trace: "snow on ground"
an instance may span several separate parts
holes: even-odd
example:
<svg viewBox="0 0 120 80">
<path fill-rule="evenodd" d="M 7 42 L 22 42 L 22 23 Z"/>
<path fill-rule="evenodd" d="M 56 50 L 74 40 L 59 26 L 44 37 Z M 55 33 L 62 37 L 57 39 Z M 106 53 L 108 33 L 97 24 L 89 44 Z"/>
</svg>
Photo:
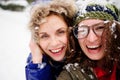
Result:
<svg viewBox="0 0 120 80">
<path fill-rule="evenodd" d="M 30 33 L 28 29 L 27 30 L 27 25 L 29 16 L 28 12 L 17 12 L 5 11 L 0 9 L 0 80 L 25 80 L 25 71 L 26 59 L 30 51 L 29 48 Z"/>
<path fill-rule="evenodd" d="M 30 33 L 28 29 L 27 28 L 27 24 L 29 19 L 29 15 L 28 11 L 22 12 L 17 12 L 5 11 L 0 9 L 0 80 L 25 80 L 25 71 L 26 59 L 30 51 L 29 48 L 28 44 L 29 44 L 30 37 Z"/>
</svg>

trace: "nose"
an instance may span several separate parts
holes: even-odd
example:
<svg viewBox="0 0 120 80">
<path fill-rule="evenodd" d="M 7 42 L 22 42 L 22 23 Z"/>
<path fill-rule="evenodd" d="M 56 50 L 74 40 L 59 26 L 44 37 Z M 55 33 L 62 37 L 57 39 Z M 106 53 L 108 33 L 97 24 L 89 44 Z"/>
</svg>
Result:
<svg viewBox="0 0 120 80">
<path fill-rule="evenodd" d="M 58 38 L 54 36 L 53 38 L 52 36 L 50 42 L 51 46 L 56 47 L 57 47 L 57 46 L 59 43 L 59 39 Z"/>
<path fill-rule="evenodd" d="M 97 41 L 98 40 L 98 36 L 92 31 L 94 30 L 90 30 L 90 31 L 87 37 L 87 40 L 92 43 L 93 42 Z"/>
</svg>

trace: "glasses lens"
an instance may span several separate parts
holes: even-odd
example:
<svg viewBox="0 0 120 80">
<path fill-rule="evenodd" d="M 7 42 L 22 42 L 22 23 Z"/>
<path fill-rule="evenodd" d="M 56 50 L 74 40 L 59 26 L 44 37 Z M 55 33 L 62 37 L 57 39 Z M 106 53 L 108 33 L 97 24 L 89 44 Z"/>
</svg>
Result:
<svg viewBox="0 0 120 80">
<path fill-rule="evenodd" d="M 87 36 L 88 32 L 88 27 L 86 26 L 79 26 L 74 29 L 74 34 L 76 38 L 81 38 L 79 39 L 84 38 Z"/>
<path fill-rule="evenodd" d="M 77 26 L 73 29 L 73 32 L 75 37 L 80 39 L 84 38 L 88 35 L 90 28 L 91 27 L 96 35 L 97 36 L 102 36 L 103 33 L 105 29 L 106 25 L 104 23 L 100 23 L 98 24 L 97 24 L 93 26 L 89 26 L 85 25 Z"/>
<path fill-rule="evenodd" d="M 97 36 L 102 36 L 102 34 L 105 28 L 105 24 L 101 24 L 94 26 L 94 31 Z"/>
<path fill-rule="evenodd" d="M 88 32 L 88 27 L 86 26 L 79 26 L 78 29 L 78 38 L 85 38 L 87 36 Z"/>
</svg>

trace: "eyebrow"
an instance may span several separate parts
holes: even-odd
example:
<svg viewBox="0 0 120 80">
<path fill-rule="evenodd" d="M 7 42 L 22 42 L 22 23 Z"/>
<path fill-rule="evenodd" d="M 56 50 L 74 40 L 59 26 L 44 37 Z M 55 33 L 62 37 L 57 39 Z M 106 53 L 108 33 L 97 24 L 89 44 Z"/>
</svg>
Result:
<svg viewBox="0 0 120 80">
<path fill-rule="evenodd" d="M 61 27 L 59 28 L 55 31 L 62 30 L 67 30 L 68 28 L 69 27 L 65 28 L 67 27 Z M 47 32 L 45 32 L 38 32 L 38 34 L 43 34 Z"/>
<path fill-rule="evenodd" d="M 45 32 L 40 32 L 37 34 L 48 34 Z"/>
</svg>

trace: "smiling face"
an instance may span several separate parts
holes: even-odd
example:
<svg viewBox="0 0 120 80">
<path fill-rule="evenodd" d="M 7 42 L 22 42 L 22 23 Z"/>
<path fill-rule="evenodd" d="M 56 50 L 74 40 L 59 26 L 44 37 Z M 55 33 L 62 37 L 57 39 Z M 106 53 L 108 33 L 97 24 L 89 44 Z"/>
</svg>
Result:
<svg viewBox="0 0 120 80">
<path fill-rule="evenodd" d="M 41 24 L 40 23 L 39 32 L 39 44 L 41 48 L 42 48 L 44 52 L 54 60 L 56 61 L 60 61 L 63 60 L 64 57 L 66 52 L 68 41 L 68 37 L 67 39 L 68 33 L 67 35 L 68 30 L 67 32 L 68 27 L 66 23 L 63 19 L 62 17 L 55 15 L 51 15 L 45 18 L 46 22 L 45 22 Z"/>
<path fill-rule="evenodd" d="M 106 36 L 104 32 L 103 33 L 101 36 L 97 36 L 93 30 L 93 29 L 90 28 L 88 35 L 84 38 L 80 39 L 79 37 L 78 39 L 79 43 L 82 49 L 86 56 L 92 60 L 99 60 L 103 58 L 105 54 L 105 50 L 106 46 L 105 44 L 106 44 L 105 40 L 105 36 Z M 104 21 L 100 20 L 96 19 L 98 20 L 94 19 L 87 19 L 89 20 L 84 20 L 79 23 L 78 25 L 79 27 L 82 23 L 83 26 L 83 24 L 89 26 L 89 27 L 93 27 L 93 25 L 101 23 L 104 23 Z"/>
</svg>

